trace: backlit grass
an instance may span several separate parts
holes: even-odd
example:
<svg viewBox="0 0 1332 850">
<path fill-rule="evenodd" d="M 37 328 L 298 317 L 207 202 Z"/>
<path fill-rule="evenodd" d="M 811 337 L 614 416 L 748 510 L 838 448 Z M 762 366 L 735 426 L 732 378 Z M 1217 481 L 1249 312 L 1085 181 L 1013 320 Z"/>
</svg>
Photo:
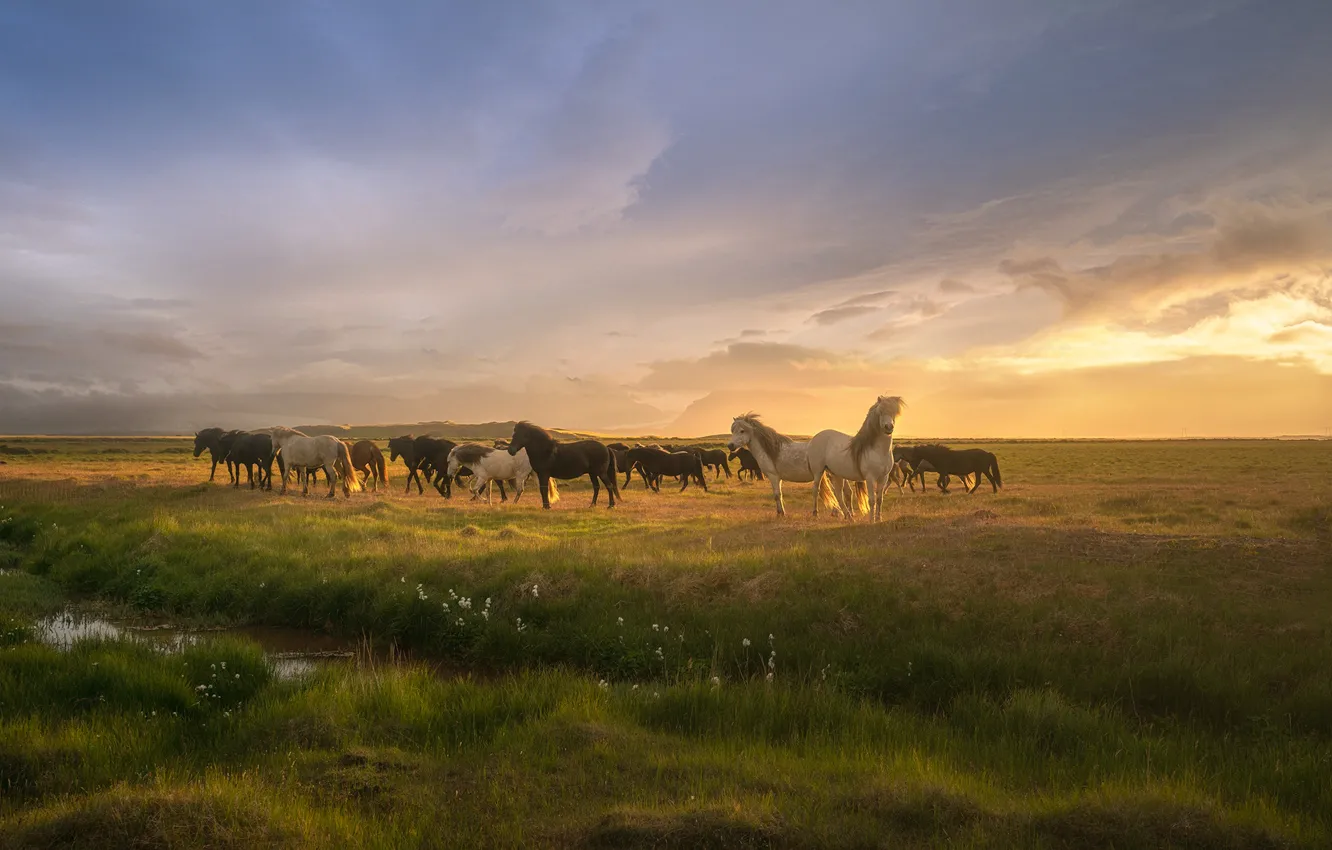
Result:
<svg viewBox="0 0 1332 850">
<path fill-rule="evenodd" d="M 807 518 L 809 487 L 787 488 L 788 521 L 775 520 L 767 485 L 721 483 L 712 492 L 646 494 L 635 484 L 615 511 L 586 509 L 587 488 L 570 484 L 555 511 L 541 512 L 538 499 L 488 508 L 397 489 L 333 502 L 198 484 L 207 466 L 155 441 L 124 455 L 98 455 L 96 443 L 62 442 L 51 455 L 7 456 L 0 483 L 0 621 L 14 636 L 0 643 L 0 777 L 8 777 L 0 836 L 16 846 L 91 846 L 105 820 L 156 846 L 522 846 L 937 846 L 1316 847 L 1328 841 L 1332 795 L 1332 585 L 1326 481 L 1332 459 L 1326 443 L 994 444 L 1008 487 L 1000 493 L 894 495 L 879 526 Z M 296 683 L 273 681 L 254 645 L 230 640 L 170 656 L 119 643 L 83 645 L 66 654 L 32 644 L 29 623 L 69 599 L 143 616 L 201 623 L 299 626 L 368 641 L 470 679 L 370 660 Z M 223 659 L 232 676 L 225 694 L 202 696 Z"/>
</svg>

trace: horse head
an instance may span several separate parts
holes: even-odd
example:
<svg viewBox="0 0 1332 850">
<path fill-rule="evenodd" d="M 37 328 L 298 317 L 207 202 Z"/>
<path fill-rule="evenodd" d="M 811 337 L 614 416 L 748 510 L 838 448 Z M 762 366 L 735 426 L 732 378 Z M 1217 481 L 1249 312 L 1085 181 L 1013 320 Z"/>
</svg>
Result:
<svg viewBox="0 0 1332 850">
<path fill-rule="evenodd" d="M 880 396 L 873 407 L 878 416 L 880 429 L 885 436 L 892 436 L 895 429 L 895 422 L 905 406 L 904 400 L 899 396 Z"/>
<path fill-rule="evenodd" d="M 407 448 L 413 444 L 414 437 L 409 435 L 390 438 L 388 445 L 390 452 L 390 462 L 394 462 L 398 459 L 399 455 L 405 456 Z"/>
<path fill-rule="evenodd" d="M 731 432 L 732 436 L 727 443 L 727 448 L 736 453 L 741 448 L 749 447 L 753 434 L 752 427 L 745 417 L 736 417 L 733 421 Z"/>
</svg>

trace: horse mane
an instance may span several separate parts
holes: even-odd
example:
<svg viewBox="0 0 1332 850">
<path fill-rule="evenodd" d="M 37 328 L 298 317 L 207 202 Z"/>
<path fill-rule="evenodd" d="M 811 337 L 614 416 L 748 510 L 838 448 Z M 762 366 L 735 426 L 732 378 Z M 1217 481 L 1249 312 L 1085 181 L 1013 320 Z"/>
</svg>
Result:
<svg viewBox="0 0 1332 850">
<path fill-rule="evenodd" d="M 461 465 L 470 465 L 478 462 L 495 451 L 494 448 L 475 443 L 467 443 L 457 446 L 453 451 L 453 455 Z"/>
<path fill-rule="evenodd" d="M 271 427 L 257 430 L 250 433 L 266 433 L 275 439 L 281 436 L 309 436 L 301 431 L 284 426 L 273 426 Z"/>
<path fill-rule="evenodd" d="M 782 447 L 792 442 L 791 438 L 781 434 L 760 420 L 760 415 L 752 411 L 736 417 L 734 421 L 742 421 L 749 425 L 760 446 L 768 456 L 775 460 L 779 455 Z"/>
<path fill-rule="evenodd" d="M 875 403 L 870 407 L 860 428 L 851 440 L 850 452 L 858 473 L 862 456 L 877 442 L 880 434 L 880 415 L 891 414 L 891 418 L 895 420 L 900 414 L 905 404 L 900 396 L 879 396 Z"/>
<path fill-rule="evenodd" d="M 225 433 L 223 428 L 217 427 L 209 427 L 196 432 L 195 437 L 206 439 L 213 436 L 221 437 Z"/>
</svg>

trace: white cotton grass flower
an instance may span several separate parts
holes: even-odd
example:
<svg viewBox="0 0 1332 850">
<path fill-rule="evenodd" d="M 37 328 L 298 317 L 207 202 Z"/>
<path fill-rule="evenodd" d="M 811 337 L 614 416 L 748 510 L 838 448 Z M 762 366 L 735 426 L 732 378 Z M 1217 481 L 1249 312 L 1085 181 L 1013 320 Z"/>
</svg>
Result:
<svg viewBox="0 0 1332 850">
<path fill-rule="evenodd" d="M 598 683 L 598 687 L 603 690 L 609 690 L 609 683 L 606 679 L 601 679 Z"/>
<path fill-rule="evenodd" d="M 653 623 L 652 626 L 653 631 L 660 631 L 660 627 L 658 623 Z"/>
<path fill-rule="evenodd" d="M 750 647 L 751 643 L 750 639 L 746 637 L 746 638 L 742 639 L 742 646 L 746 648 Z"/>
<path fill-rule="evenodd" d="M 538 585 L 534 583 L 532 586 L 531 592 L 533 597 L 539 597 L 539 590 Z"/>
<path fill-rule="evenodd" d="M 710 681 L 714 687 L 719 687 L 721 683 L 720 676 L 713 676 Z"/>
<path fill-rule="evenodd" d="M 624 618 L 621 616 L 617 618 L 617 624 L 620 628 L 624 626 Z"/>
</svg>

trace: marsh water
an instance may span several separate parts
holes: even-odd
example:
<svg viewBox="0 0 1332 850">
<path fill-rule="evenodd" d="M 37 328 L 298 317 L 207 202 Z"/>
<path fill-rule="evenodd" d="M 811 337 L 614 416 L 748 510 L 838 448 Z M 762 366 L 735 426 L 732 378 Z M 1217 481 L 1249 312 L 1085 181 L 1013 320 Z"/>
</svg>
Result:
<svg viewBox="0 0 1332 850">
<path fill-rule="evenodd" d="M 127 639 L 143 643 L 165 652 L 177 652 L 197 642 L 221 635 L 236 635 L 259 643 L 278 678 L 291 679 L 307 675 L 320 665 L 346 662 L 355 657 L 356 649 L 344 640 L 328 635 L 297 629 L 262 627 L 248 627 L 229 629 L 191 629 L 168 624 L 155 624 L 118 621 L 72 608 L 35 622 L 34 635 L 39 642 L 65 651 L 81 640 L 106 640 Z"/>
</svg>

